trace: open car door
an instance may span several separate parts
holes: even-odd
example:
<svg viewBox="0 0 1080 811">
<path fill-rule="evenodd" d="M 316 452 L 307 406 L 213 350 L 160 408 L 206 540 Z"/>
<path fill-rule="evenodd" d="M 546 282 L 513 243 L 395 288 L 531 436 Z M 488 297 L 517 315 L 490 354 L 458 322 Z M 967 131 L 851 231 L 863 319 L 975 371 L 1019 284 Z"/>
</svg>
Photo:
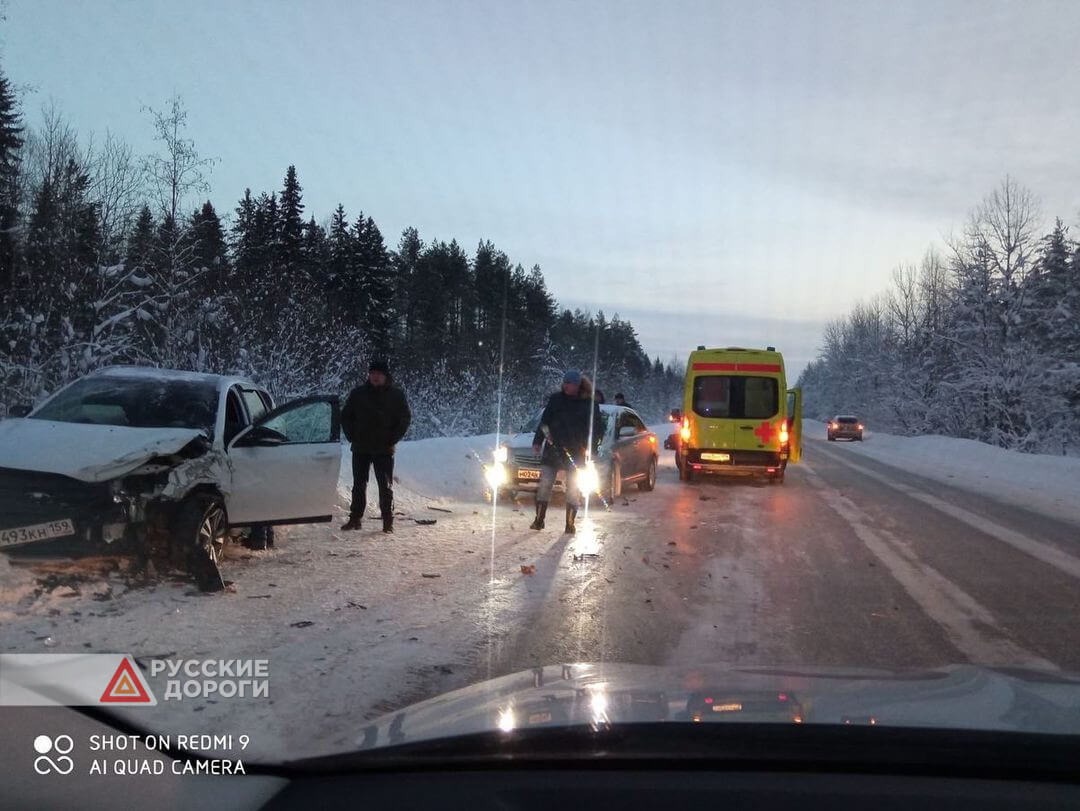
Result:
<svg viewBox="0 0 1080 811">
<path fill-rule="evenodd" d="M 796 388 L 787 391 L 787 416 L 789 420 L 789 431 L 790 435 L 789 446 L 789 462 L 801 462 L 802 411 L 801 388 Z"/>
<path fill-rule="evenodd" d="M 339 400 L 336 396 L 314 396 L 286 403 L 265 414 L 236 436 L 228 448 L 233 471 L 231 489 L 225 495 L 229 523 L 235 527 L 259 523 L 311 523 L 331 520 L 333 506 L 336 500 L 341 457 Z"/>
</svg>

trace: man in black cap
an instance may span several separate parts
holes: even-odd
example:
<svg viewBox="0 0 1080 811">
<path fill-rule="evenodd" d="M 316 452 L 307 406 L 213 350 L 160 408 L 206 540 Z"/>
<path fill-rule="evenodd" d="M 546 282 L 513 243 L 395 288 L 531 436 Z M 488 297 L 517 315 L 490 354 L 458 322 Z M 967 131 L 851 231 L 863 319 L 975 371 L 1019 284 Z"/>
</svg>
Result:
<svg viewBox="0 0 1080 811">
<path fill-rule="evenodd" d="M 371 361 L 367 382 L 350 393 L 341 414 L 341 428 L 352 447 L 353 485 L 350 518 L 341 530 L 359 530 L 366 507 L 366 493 L 370 468 L 374 468 L 384 532 L 393 533 L 393 478 L 395 446 L 406 434 L 412 418 L 404 393 L 393 384 L 388 365 L 384 360 Z"/>
<path fill-rule="evenodd" d="M 541 417 L 533 442 L 532 453 L 541 458 L 541 477 L 536 495 L 536 518 L 529 528 L 536 530 L 544 529 L 548 503 L 559 471 L 563 471 L 566 478 L 566 517 L 565 532 L 573 535 L 576 531 L 575 522 L 582 494 L 576 482 L 576 472 L 585 466 L 587 459 L 595 455 L 602 435 L 601 412 L 598 404 L 579 395 L 583 377 L 577 370 L 568 370 L 564 376 L 561 390 L 551 395 Z"/>
</svg>

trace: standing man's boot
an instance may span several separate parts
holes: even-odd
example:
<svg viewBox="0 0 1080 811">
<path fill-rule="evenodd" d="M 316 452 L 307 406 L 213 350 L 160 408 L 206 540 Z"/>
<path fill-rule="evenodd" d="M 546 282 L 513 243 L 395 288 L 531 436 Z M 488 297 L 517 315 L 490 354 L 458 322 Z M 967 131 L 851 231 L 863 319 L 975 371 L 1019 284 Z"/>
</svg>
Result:
<svg viewBox="0 0 1080 811">
<path fill-rule="evenodd" d="M 530 526 L 530 529 L 535 530 L 543 530 L 545 525 L 545 520 L 548 502 L 544 501 L 537 501 L 535 506 L 536 508 L 536 515 L 534 521 Z"/>
<path fill-rule="evenodd" d="M 393 521 L 393 515 L 389 516 L 383 516 L 383 527 L 382 531 L 387 534 L 394 534 Z"/>
<path fill-rule="evenodd" d="M 566 518 L 565 533 L 572 535 L 576 534 L 576 528 L 575 524 L 578 507 L 568 505 L 566 509 Z"/>
<path fill-rule="evenodd" d="M 360 517 L 354 516 L 350 516 L 349 520 L 345 524 L 341 526 L 341 531 L 359 531 L 362 527 L 362 522 Z"/>
</svg>

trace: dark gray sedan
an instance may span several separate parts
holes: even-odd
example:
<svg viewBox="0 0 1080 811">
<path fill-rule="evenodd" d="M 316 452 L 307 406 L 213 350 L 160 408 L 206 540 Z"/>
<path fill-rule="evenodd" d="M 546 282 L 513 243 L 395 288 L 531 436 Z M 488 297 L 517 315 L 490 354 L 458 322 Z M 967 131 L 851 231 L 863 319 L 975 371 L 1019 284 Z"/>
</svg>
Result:
<svg viewBox="0 0 1080 811">
<path fill-rule="evenodd" d="M 606 404 L 600 406 L 603 424 L 596 428 L 602 437 L 595 461 L 598 484 L 593 490 L 610 500 L 620 495 L 626 484 L 637 484 L 640 490 L 651 491 L 655 487 L 658 459 L 658 442 L 656 434 L 646 427 L 637 412 L 630 408 Z M 518 433 L 508 439 L 499 455 L 504 456 L 505 476 L 499 492 L 512 497 L 520 492 L 536 492 L 540 477 L 540 458 L 532 453 L 532 442 L 542 414 L 538 413 Z M 560 472 L 556 484 L 556 491 L 565 492 L 565 473 Z"/>
</svg>

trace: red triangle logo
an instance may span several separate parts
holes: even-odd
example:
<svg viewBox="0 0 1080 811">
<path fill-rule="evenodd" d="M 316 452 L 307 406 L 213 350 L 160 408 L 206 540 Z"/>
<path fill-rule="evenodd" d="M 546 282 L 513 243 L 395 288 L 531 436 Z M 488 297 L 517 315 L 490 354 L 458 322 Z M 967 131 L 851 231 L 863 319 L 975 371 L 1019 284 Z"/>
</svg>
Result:
<svg viewBox="0 0 1080 811">
<path fill-rule="evenodd" d="M 135 672 L 129 660 L 125 657 L 120 663 L 100 699 L 101 703 L 151 703 L 151 699 L 140 678 Z"/>
</svg>

